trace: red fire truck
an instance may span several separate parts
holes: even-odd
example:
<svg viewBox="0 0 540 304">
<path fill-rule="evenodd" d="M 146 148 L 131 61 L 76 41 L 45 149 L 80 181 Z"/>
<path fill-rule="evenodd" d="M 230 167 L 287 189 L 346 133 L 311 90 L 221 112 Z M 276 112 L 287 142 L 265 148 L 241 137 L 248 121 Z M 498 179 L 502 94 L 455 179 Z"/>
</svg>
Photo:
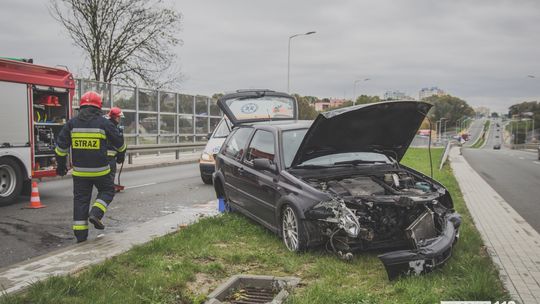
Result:
<svg viewBox="0 0 540 304">
<path fill-rule="evenodd" d="M 32 178 L 52 177 L 56 175 L 55 143 L 55 139 L 63 126 L 71 118 L 72 108 L 72 101 L 75 91 L 75 81 L 71 73 L 63 69 L 53 68 L 15 60 L 0 59 L 0 206 L 14 202 L 24 189 L 29 189 L 29 185 Z"/>
</svg>

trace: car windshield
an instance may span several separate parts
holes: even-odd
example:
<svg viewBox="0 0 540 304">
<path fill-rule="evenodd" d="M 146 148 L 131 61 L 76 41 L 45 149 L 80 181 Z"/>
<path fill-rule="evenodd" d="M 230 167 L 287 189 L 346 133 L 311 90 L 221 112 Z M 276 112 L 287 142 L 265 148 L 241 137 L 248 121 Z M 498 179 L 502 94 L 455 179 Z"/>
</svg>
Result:
<svg viewBox="0 0 540 304">
<path fill-rule="evenodd" d="M 387 164 L 391 164 L 392 162 L 386 155 L 378 153 L 370 152 L 350 152 L 346 153 L 340 153 L 328 155 L 323 156 L 308 160 L 299 165 L 302 166 L 324 166 L 345 165 L 349 165 L 372 164 L 376 163 Z"/>
<path fill-rule="evenodd" d="M 353 165 L 381 163 L 382 164 L 391 164 L 392 162 L 386 155 L 372 152 L 350 152 L 348 153 L 340 153 L 318 157 L 304 162 L 299 165 L 307 167 L 312 166 L 324 166 L 324 167 L 340 165 Z M 295 130 L 288 130 L 283 132 L 282 135 L 283 148 L 285 167 L 289 168 L 308 129 L 299 129 Z"/>
<path fill-rule="evenodd" d="M 298 129 L 296 130 L 289 130 L 282 132 L 282 137 L 284 158 L 285 168 L 289 168 L 298 149 L 308 129 Z"/>
</svg>

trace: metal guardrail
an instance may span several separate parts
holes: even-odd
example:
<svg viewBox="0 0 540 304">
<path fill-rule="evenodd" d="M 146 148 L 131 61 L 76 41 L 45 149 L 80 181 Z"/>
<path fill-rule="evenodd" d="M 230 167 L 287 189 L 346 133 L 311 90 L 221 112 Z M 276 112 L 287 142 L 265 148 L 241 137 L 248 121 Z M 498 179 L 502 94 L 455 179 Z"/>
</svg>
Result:
<svg viewBox="0 0 540 304">
<path fill-rule="evenodd" d="M 528 144 L 510 144 L 509 147 L 514 150 L 534 149 L 537 149 L 539 145 L 538 143 L 533 143 L 535 144 L 530 143 Z"/>
<path fill-rule="evenodd" d="M 162 144 L 140 145 L 128 145 L 126 153 L 128 157 L 128 164 L 133 164 L 133 155 L 143 152 L 154 152 L 171 151 L 175 151 L 175 159 L 179 159 L 181 150 L 193 148 L 194 149 L 199 148 L 203 148 L 206 146 L 206 142 L 201 143 L 191 143 L 169 144 Z"/>
</svg>

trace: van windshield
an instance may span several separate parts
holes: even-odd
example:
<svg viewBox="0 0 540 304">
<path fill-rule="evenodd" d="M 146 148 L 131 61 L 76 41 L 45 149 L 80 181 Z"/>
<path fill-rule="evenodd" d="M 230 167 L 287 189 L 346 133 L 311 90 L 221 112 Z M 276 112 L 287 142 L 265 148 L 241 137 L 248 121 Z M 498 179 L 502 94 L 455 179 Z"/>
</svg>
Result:
<svg viewBox="0 0 540 304">
<path fill-rule="evenodd" d="M 222 119 L 216 128 L 213 135 L 214 138 L 222 138 L 227 137 L 230 132 L 230 129 L 228 121 L 226 119 Z"/>
</svg>

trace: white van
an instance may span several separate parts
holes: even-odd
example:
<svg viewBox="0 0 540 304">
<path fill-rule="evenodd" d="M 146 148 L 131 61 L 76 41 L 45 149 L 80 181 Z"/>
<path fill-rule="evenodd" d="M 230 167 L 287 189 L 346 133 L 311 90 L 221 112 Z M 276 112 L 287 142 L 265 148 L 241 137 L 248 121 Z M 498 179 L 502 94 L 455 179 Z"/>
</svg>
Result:
<svg viewBox="0 0 540 304">
<path fill-rule="evenodd" d="M 213 132 L 209 135 L 209 139 L 200 157 L 199 162 L 200 172 L 202 181 L 206 184 L 212 184 L 212 175 L 215 170 L 215 161 L 214 156 L 220 151 L 221 147 L 231 130 L 231 124 L 227 118 L 222 118 Z"/>
</svg>

